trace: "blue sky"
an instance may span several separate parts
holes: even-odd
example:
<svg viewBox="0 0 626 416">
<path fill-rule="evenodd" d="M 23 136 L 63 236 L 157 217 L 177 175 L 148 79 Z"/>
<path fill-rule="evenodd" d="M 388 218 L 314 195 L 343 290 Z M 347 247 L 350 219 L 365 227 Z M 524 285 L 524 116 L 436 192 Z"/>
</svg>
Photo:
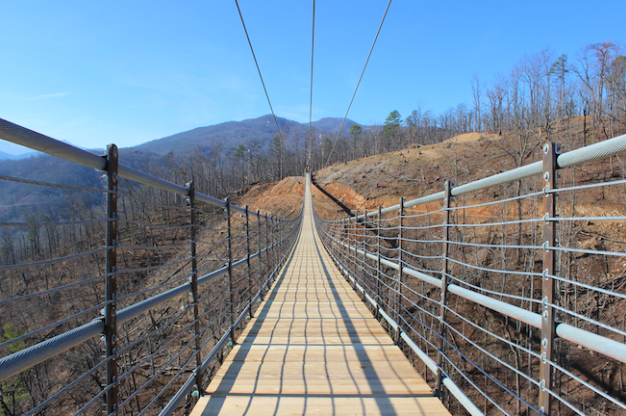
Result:
<svg viewBox="0 0 626 416">
<path fill-rule="evenodd" d="M 0 0 L 0 117 L 48 135 L 83 147 L 100 148 L 111 142 L 126 147 L 198 127 L 261 116 L 270 113 L 239 18 L 234 1 L 188 1 L 135 0 L 99 2 L 79 0 L 35 1 Z M 507 74 L 523 56 L 551 48 L 557 56 L 567 54 L 572 61 L 583 46 L 608 40 L 626 45 L 624 23 L 626 1 L 436 1 L 394 0 L 348 118 L 364 124 L 381 123 L 394 108 L 405 117 L 420 104 L 438 114 L 460 103 L 471 104 L 470 80 L 475 73 L 487 83 L 497 74 Z M 241 9 L 277 116 L 308 123 L 312 2 L 297 0 L 240 0 Z M 317 1 L 313 119 L 344 116 L 388 0 Z M 14 153 L 24 151 L 0 141 L 0 150 Z"/>
</svg>

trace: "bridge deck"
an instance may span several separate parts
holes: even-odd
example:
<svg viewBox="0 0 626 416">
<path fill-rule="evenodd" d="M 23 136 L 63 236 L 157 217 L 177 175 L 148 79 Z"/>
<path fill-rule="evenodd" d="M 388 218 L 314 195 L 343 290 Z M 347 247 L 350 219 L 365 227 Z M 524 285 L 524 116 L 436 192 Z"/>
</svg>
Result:
<svg viewBox="0 0 626 416">
<path fill-rule="evenodd" d="M 307 181 L 302 232 L 291 256 L 273 290 L 248 326 L 208 387 L 206 396 L 201 398 L 192 412 L 191 416 L 228 415 L 289 415 L 312 414 L 337 415 L 449 415 L 440 401 L 432 396 L 430 389 L 335 267 L 322 245 L 314 229 L 310 193 L 310 185 Z"/>
</svg>

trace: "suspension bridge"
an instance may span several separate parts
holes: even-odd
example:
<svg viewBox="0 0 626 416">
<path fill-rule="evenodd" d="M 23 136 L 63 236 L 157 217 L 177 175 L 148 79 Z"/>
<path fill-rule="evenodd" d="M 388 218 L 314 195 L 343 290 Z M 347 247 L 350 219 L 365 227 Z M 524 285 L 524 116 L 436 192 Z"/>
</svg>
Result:
<svg viewBox="0 0 626 416">
<path fill-rule="evenodd" d="M 626 150 L 626 135 L 560 154 L 552 142 L 541 148 L 539 161 L 466 184 L 441 183 L 442 191 L 331 221 L 316 215 L 310 177 L 306 176 L 302 210 L 293 218 L 278 218 L 202 194 L 192 182 L 181 186 L 124 165 L 114 144 L 101 157 L 0 119 L 0 138 L 104 172 L 107 187 L 89 189 L 7 176 L 1 178 L 70 194 L 95 193 L 101 196 L 101 206 L 80 217 L 60 213 L 56 218 L 2 224 L 16 238 L 25 234 L 50 238 L 46 248 L 34 247 L 20 256 L 3 256 L 0 306 L 4 323 L 17 329 L 5 332 L 0 367 L 4 412 L 31 414 L 273 414 L 578 414 L 621 414 L 626 408 L 620 386 L 626 355 L 624 320 L 625 282 L 623 223 L 626 218 L 615 203 L 606 208 L 575 205 L 587 194 L 601 190 L 623 204 L 626 180 L 605 162 L 624 163 L 618 156 Z M 496 197 L 479 196 L 485 189 L 498 189 Z"/>
<path fill-rule="evenodd" d="M 200 400 L 192 415 L 243 414 L 373 414 L 390 415 L 449 414 L 420 376 L 341 275 L 324 249 L 314 227 L 310 180 L 307 174 L 301 233 L 273 290 L 251 321 L 206 391 L 207 395 Z"/>
</svg>

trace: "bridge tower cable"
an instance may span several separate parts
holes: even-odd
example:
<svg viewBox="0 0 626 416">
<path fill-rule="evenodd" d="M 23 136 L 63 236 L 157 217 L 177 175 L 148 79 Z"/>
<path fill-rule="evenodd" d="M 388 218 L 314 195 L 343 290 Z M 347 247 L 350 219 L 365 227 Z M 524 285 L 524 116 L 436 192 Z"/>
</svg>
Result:
<svg viewBox="0 0 626 416">
<path fill-rule="evenodd" d="M 242 24 L 252 55 L 263 87 L 276 127 L 281 141 L 281 143 L 285 143 L 283 136 L 278 123 L 277 118 L 273 109 L 266 86 L 263 79 L 259 64 L 250 39 L 244 20 L 240 7 L 237 0 L 235 2 Z"/>
<path fill-rule="evenodd" d="M 392 0 L 389 0 L 380 24 L 373 42 L 369 52 L 367 58 L 360 76 L 356 86 L 355 90 L 351 99 L 345 115 L 343 119 L 334 141 L 330 152 L 329 153 L 326 165 L 329 165 L 330 159 L 334 150 L 337 141 L 342 131 L 350 110 L 363 77 L 372 53 L 385 20 L 387 14 L 391 4 Z"/>
<path fill-rule="evenodd" d="M 311 153 L 312 143 L 312 108 L 313 96 L 314 62 L 314 51 L 315 29 L 315 23 L 316 5 L 315 0 L 313 0 L 312 5 L 312 26 L 311 49 L 311 65 L 310 88 L 310 104 L 309 119 L 308 150 L 306 166 L 310 166 Z"/>
</svg>

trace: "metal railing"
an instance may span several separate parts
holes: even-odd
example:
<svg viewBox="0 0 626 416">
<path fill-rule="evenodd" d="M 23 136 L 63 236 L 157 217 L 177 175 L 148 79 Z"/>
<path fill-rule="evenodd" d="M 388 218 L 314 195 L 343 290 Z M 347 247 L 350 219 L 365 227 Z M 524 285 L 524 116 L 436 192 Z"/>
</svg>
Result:
<svg viewBox="0 0 626 416">
<path fill-rule="evenodd" d="M 392 335 L 408 355 L 419 358 L 419 368 L 437 396 L 447 404 L 453 414 L 494 414 L 589 415 L 626 413 L 623 367 L 626 362 L 626 240 L 624 233 L 626 190 L 626 167 L 623 159 L 614 156 L 626 151 L 626 136 L 619 137 L 559 155 L 554 144 L 548 142 L 541 150 L 541 161 L 460 186 L 442 182 L 442 191 L 390 207 L 337 220 L 316 219 L 317 229 L 327 250 L 345 276 L 371 305 L 376 316 L 387 324 Z"/>
<path fill-rule="evenodd" d="M 0 119 L 0 138 L 104 172 L 105 186 L 88 188 L 2 176 L 2 181 L 14 181 L 60 193 L 68 200 L 64 209 L 24 212 L 24 222 L 2 222 L 2 249 L 0 255 L 0 314 L 2 318 L 0 372 L 2 414 L 96 414 L 168 414 L 190 408 L 236 340 L 283 265 L 300 229 L 302 211 L 297 218 L 287 219 L 264 215 L 197 192 L 192 180 L 184 187 L 120 164 L 117 146 L 109 145 L 105 156 L 98 156 Z"/>
</svg>

